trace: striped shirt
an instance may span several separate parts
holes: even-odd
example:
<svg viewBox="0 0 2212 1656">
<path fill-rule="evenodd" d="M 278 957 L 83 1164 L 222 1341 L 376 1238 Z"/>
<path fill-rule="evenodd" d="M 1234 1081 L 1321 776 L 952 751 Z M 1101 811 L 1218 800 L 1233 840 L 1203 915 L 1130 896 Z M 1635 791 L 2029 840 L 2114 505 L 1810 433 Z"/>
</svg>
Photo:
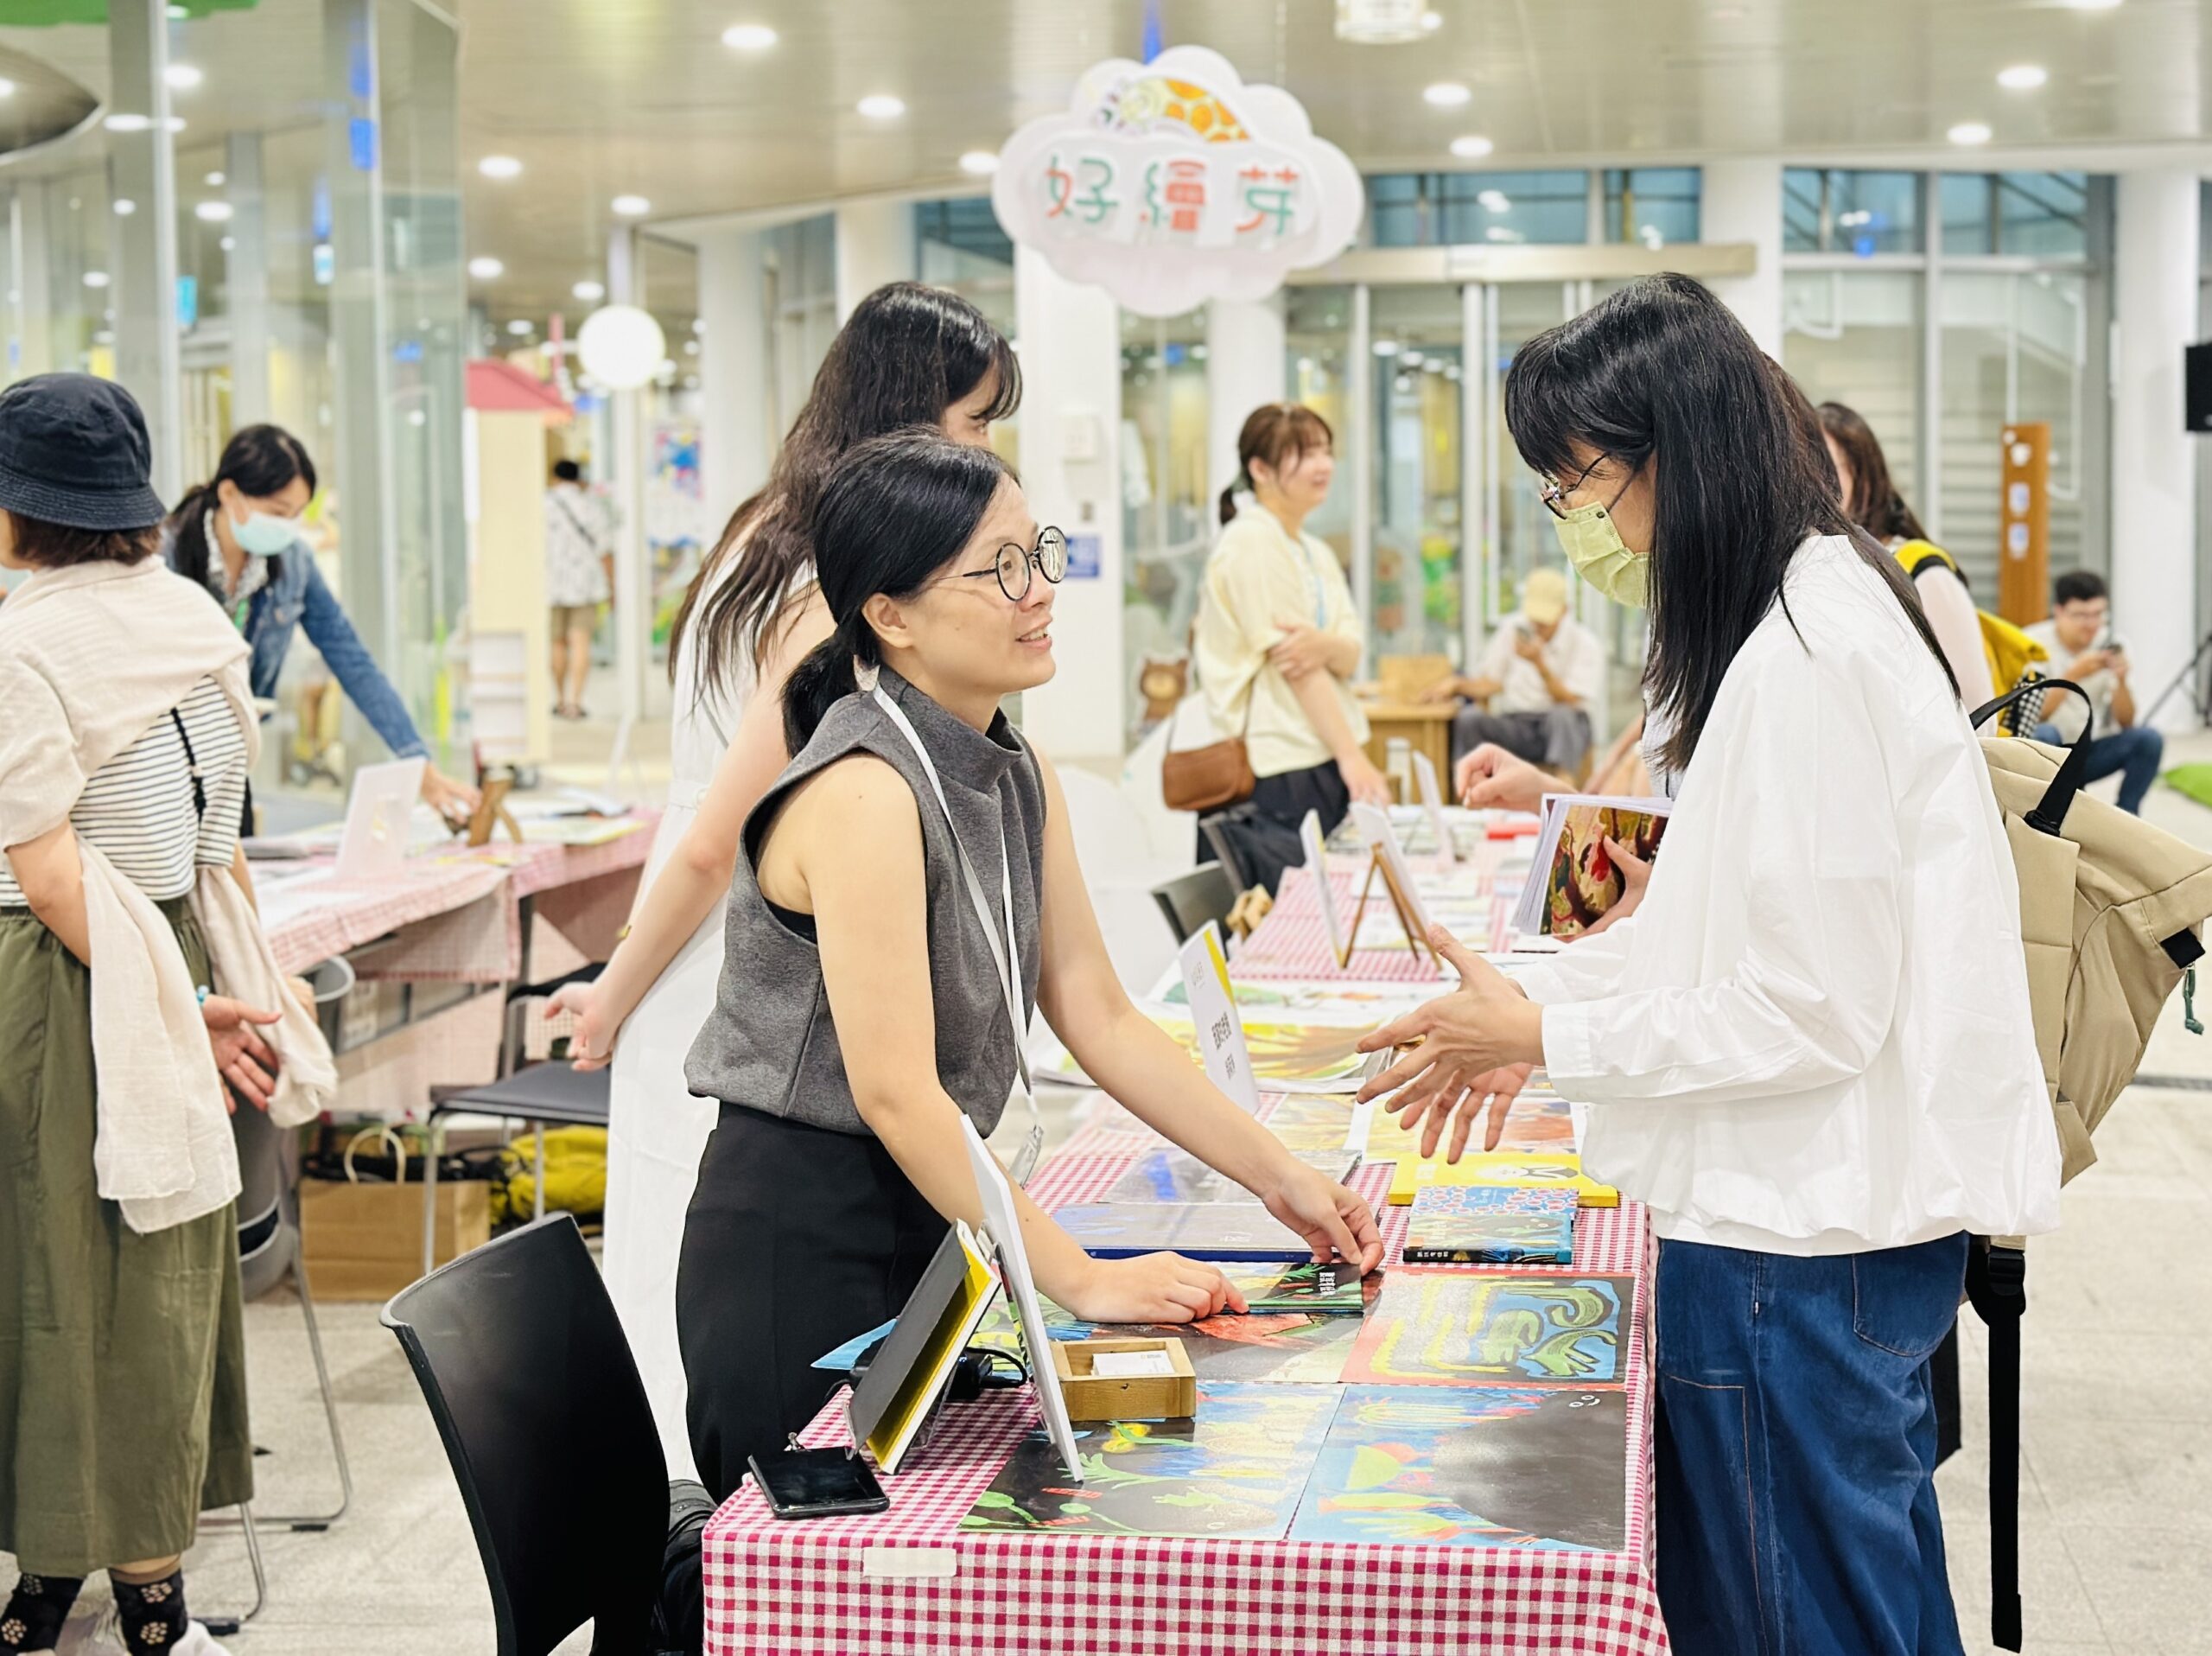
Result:
<svg viewBox="0 0 2212 1656">
<path fill-rule="evenodd" d="M 197 866 L 229 866 L 237 843 L 246 782 L 246 741 L 231 706 L 213 678 L 203 678 L 177 708 L 205 790 L 205 814 L 196 812 L 185 744 L 169 715 L 161 717 L 133 745 L 111 760 L 89 780 L 69 815 L 81 838 L 99 847 L 121 874 L 149 897 L 160 901 L 187 895 L 194 885 Z M 25 900 L 6 857 L 0 855 L 0 907 L 24 907 Z"/>
</svg>

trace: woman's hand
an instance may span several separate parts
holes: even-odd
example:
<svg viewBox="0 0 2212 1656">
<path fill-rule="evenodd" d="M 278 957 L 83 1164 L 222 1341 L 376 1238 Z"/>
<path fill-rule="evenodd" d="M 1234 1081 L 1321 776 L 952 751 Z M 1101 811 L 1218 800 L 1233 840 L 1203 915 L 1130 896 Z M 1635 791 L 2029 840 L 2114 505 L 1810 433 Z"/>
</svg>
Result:
<svg viewBox="0 0 2212 1656">
<path fill-rule="evenodd" d="M 1463 806 L 1471 808 L 1491 808 L 1534 813 L 1540 811 L 1544 793 L 1557 790 L 1557 780 L 1531 763 L 1492 743 L 1484 743 L 1461 758 L 1454 770 L 1454 786 Z"/>
<path fill-rule="evenodd" d="M 1603 842 L 1609 857 L 1623 877 L 1623 890 L 1619 898 L 1599 919 L 1583 930 L 1582 936 L 1592 936 L 1632 915 L 1641 905 L 1650 877 L 1652 864 L 1649 859 L 1638 858 L 1616 838 L 1605 838 Z"/>
<path fill-rule="evenodd" d="M 1338 760 L 1340 775 L 1352 800 L 1386 809 L 1391 802 L 1391 795 L 1386 779 L 1363 753 L 1356 752 Z"/>
<path fill-rule="evenodd" d="M 1429 941 L 1461 977 L 1459 990 L 1433 1000 L 1363 1038 L 1358 1046 L 1363 1052 L 1410 1047 L 1408 1054 L 1366 1084 L 1359 1093 L 1361 1102 L 1403 1089 L 1407 1094 L 1400 1110 L 1455 1107 L 1462 1092 L 1491 1072 L 1542 1061 L 1541 1011 L 1497 971 L 1464 948 L 1443 927 L 1430 927 Z"/>
<path fill-rule="evenodd" d="M 1272 1186 L 1258 1192 L 1270 1213 L 1306 1239 L 1316 1260 L 1326 1263 L 1333 1254 L 1348 1262 L 1357 1261 L 1363 1275 L 1377 1268 L 1384 1250 L 1372 1210 L 1363 1198 L 1285 1153 Z"/>
<path fill-rule="evenodd" d="M 1077 1290 L 1065 1300 L 1065 1309 L 1081 1321 L 1097 1323 L 1171 1323 L 1192 1321 L 1226 1310 L 1241 1313 L 1249 1309 L 1244 1298 L 1217 1267 L 1162 1252 L 1128 1259 L 1092 1260 Z"/>
<path fill-rule="evenodd" d="M 232 997 L 211 995 L 200 1006 L 219 1073 L 227 1084 L 229 1091 L 266 1111 L 276 1084 L 275 1074 L 279 1067 L 276 1054 L 255 1029 L 280 1021 L 281 1012 L 251 1008 Z M 235 1114 L 235 1102 L 226 1093 L 226 1105 Z"/>
<path fill-rule="evenodd" d="M 553 1010 L 570 1014 L 575 1019 L 570 1036 L 569 1058 L 574 1068 L 581 1073 L 600 1069 L 611 1061 L 617 1029 L 607 1026 L 605 1011 L 596 983 L 572 983 L 558 988 L 550 1002 Z"/>
<path fill-rule="evenodd" d="M 481 800 L 478 789 L 444 774 L 433 767 L 426 765 L 419 789 L 420 798 L 448 823 L 463 822 L 473 815 Z"/>
<path fill-rule="evenodd" d="M 1328 670 L 1332 643 L 1331 636 L 1300 621 L 1278 620 L 1276 624 L 1285 635 L 1268 651 L 1268 660 L 1294 682 L 1313 672 Z"/>
</svg>

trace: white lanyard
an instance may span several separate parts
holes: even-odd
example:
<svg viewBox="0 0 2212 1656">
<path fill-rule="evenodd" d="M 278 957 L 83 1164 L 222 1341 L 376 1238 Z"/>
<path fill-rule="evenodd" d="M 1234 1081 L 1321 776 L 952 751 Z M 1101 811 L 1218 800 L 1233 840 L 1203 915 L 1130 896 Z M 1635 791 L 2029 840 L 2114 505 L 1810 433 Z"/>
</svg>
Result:
<svg viewBox="0 0 2212 1656">
<path fill-rule="evenodd" d="M 1018 976 L 1019 953 L 1011 898 L 1010 867 L 1002 834 L 1001 839 L 1003 952 L 979 878 L 963 844 L 935 767 L 926 748 L 903 710 L 880 685 L 874 690 L 874 698 L 916 753 L 944 812 L 971 901 L 996 963 L 1014 1041 L 1017 1068 L 1016 1087 L 1032 1118 L 1030 1131 L 1011 1172 L 1016 1183 L 1026 1183 L 1042 1153 L 1044 1136 L 1041 1117 L 1033 1096 L 1026 1056 L 1027 1020 L 1022 1012 Z"/>
</svg>

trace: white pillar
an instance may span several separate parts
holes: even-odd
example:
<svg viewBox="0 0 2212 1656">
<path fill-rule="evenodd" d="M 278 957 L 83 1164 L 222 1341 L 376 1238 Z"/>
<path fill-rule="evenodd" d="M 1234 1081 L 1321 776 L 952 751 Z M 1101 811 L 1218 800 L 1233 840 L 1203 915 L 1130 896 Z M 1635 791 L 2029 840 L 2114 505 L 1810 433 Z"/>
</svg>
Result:
<svg viewBox="0 0 2212 1656">
<path fill-rule="evenodd" d="M 227 305 L 232 350 L 232 423 L 236 429 L 270 419 L 271 404 L 270 380 L 270 312 L 264 169 L 264 139 L 259 131 L 234 131 L 226 137 L 225 151 L 226 196 L 232 212 L 226 233 L 233 245 L 226 264 Z"/>
<path fill-rule="evenodd" d="M 918 271 L 915 210 L 912 201 L 868 202 L 838 206 L 835 213 L 836 312 L 840 327 L 863 297 L 888 282 L 914 280 Z"/>
<path fill-rule="evenodd" d="M 1016 249 L 1016 330 L 1025 385 L 1020 424 L 1021 467 L 1028 500 L 1040 522 L 1059 525 L 1071 539 L 1071 572 L 1057 593 L 1053 635 L 1057 672 L 1052 681 L 1023 697 L 1024 731 L 1056 759 L 1121 761 L 1130 689 L 1123 644 L 1122 519 L 1120 481 L 1121 374 L 1119 309 L 1105 291 L 1065 280 L 1036 252 Z M 1095 576 L 1075 571 L 1094 566 L 1080 538 L 1096 538 Z"/>
<path fill-rule="evenodd" d="M 1782 283 L 1782 165 L 1777 159 L 1730 159 L 1707 162 L 1703 169 L 1700 238 L 1705 242 L 1752 243 L 1757 250 L 1757 265 L 1751 275 L 1714 279 L 1711 287 L 1738 315 L 1761 348 L 1779 360 L 1783 345 Z"/>
<path fill-rule="evenodd" d="M 1282 401 L 1287 395 L 1286 323 L 1281 292 L 1262 302 L 1215 300 L 1208 306 L 1207 376 L 1209 420 L 1207 495 L 1211 499 L 1236 475 L 1238 436 L 1244 420 L 1258 405 Z"/>
<path fill-rule="evenodd" d="M 2146 704 L 2179 669 L 2195 644 L 2196 443 L 2184 427 L 2183 347 L 2196 337 L 2199 290 L 2199 186 L 2195 172 L 2123 173 L 2118 179 L 2113 276 L 2116 348 L 2112 367 L 2111 586 L 2114 629 L 2128 646 L 2133 692 Z M 2179 694 L 2167 701 L 2158 722 L 2170 729 L 2192 723 L 2187 697 Z"/>
<path fill-rule="evenodd" d="M 702 331 L 700 361 L 702 483 L 705 520 L 710 533 L 718 534 L 732 512 L 764 482 L 779 434 L 769 430 L 769 365 L 761 239 L 757 232 L 722 229 L 703 234 L 697 243 L 699 311 Z"/>
<path fill-rule="evenodd" d="M 153 486 L 164 500 L 175 500 L 183 487 L 183 406 L 177 299 L 177 254 L 174 147 L 168 83 L 168 20 L 163 0 L 115 0 L 110 9 L 110 66 L 112 102 L 118 114 L 142 116 L 146 124 L 135 132 L 111 132 L 107 137 L 114 199 L 135 203 L 134 211 L 117 220 L 112 270 L 117 341 L 117 377 L 140 403 L 150 431 Z"/>
</svg>

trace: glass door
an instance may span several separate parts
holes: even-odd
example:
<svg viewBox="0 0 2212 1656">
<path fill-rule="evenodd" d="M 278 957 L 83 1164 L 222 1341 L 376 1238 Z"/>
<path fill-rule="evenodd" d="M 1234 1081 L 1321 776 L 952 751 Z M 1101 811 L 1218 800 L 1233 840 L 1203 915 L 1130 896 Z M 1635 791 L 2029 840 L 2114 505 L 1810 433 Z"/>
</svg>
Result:
<svg viewBox="0 0 2212 1656">
<path fill-rule="evenodd" d="M 1443 654 L 1459 663 L 1463 653 L 1465 506 L 1463 455 L 1465 331 L 1461 290 L 1455 285 L 1429 284 L 1376 289 L 1370 301 L 1372 521 L 1370 620 L 1374 657 Z"/>
</svg>

